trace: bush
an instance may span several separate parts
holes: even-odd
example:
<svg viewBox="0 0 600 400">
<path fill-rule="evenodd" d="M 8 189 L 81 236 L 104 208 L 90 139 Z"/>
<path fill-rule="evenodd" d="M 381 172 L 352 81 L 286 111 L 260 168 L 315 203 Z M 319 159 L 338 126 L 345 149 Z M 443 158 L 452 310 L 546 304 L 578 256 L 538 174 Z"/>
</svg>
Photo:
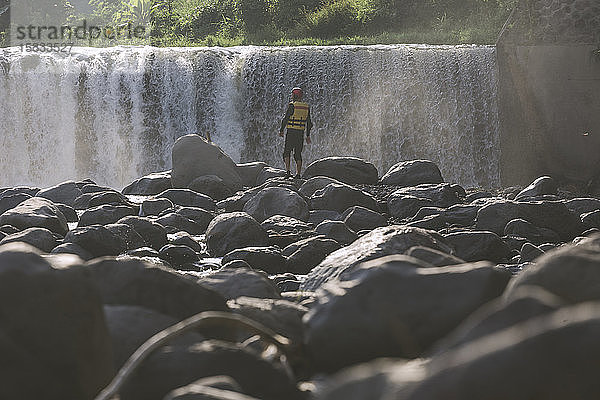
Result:
<svg viewBox="0 0 600 400">
<path fill-rule="evenodd" d="M 306 15 L 317 10 L 321 3 L 321 0 L 272 0 L 271 6 L 273 17 L 273 21 L 279 29 L 285 29 L 291 27 L 306 17 Z"/>
<path fill-rule="evenodd" d="M 329 38 L 342 35 L 349 35 L 355 33 L 368 25 L 373 16 L 373 10 L 368 6 L 369 1 L 336 0 L 329 3 L 306 17 L 306 28 L 307 32 L 316 37 L 323 38 Z"/>
</svg>

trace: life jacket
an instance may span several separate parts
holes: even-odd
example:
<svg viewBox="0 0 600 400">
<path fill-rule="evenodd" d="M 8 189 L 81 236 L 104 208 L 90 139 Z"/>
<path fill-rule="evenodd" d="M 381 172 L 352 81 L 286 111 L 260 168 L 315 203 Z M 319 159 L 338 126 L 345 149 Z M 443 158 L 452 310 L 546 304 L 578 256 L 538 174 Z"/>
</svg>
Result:
<svg viewBox="0 0 600 400">
<path fill-rule="evenodd" d="M 294 106 L 294 114 L 290 117 L 286 126 L 287 128 L 299 130 L 304 130 L 306 125 L 309 109 L 309 105 L 306 103 L 298 101 L 294 101 L 290 103 Z"/>
</svg>

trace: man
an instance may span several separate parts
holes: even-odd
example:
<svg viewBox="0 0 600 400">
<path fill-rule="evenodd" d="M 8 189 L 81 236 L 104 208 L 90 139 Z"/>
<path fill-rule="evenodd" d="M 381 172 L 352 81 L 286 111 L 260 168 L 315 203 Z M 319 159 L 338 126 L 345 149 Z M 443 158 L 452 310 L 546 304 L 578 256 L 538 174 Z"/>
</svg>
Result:
<svg viewBox="0 0 600 400">
<path fill-rule="evenodd" d="M 294 153 L 294 159 L 296 163 L 296 169 L 297 173 L 294 178 L 301 178 L 302 160 L 301 152 L 303 148 L 304 138 L 304 133 L 306 130 L 306 143 L 311 144 L 310 133 L 312 126 L 310 115 L 310 108 L 308 104 L 302 101 L 303 93 L 302 88 L 296 87 L 292 91 L 292 100 L 289 104 L 285 116 L 282 121 L 279 135 L 283 138 L 285 129 L 287 126 L 287 133 L 285 137 L 285 143 L 283 157 L 286 169 L 286 177 L 291 177 L 290 166 L 291 162 L 290 157 L 292 150 Z"/>
</svg>

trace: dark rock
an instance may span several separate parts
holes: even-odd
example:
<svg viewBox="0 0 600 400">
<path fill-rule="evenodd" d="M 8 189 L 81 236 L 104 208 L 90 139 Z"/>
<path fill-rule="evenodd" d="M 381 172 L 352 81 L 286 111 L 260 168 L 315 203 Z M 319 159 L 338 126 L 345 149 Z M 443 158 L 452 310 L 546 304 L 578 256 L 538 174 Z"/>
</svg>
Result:
<svg viewBox="0 0 600 400">
<path fill-rule="evenodd" d="M 74 201 L 73 208 L 77 210 L 84 210 L 88 208 L 89 208 L 89 202 L 97 193 L 91 192 L 93 193 L 85 193 L 80 196 Z"/>
<path fill-rule="evenodd" d="M 510 278 L 510 273 L 495 268 L 488 263 L 466 264 L 459 266 L 433 268 L 412 257 L 397 255 L 373 260 L 359 265 L 353 272 L 349 273 L 345 282 L 334 281 L 327 284 L 318 292 L 319 302 L 310 310 L 305 319 L 307 347 L 318 371 L 334 371 L 346 366 L 380 357 L 401 357 L 412 358 L 420 356 L 438 340 L 445 336 L 477 308 L 501 294 Z"/>
<path fill-rule="evenodd" d="M 78 227 L 83 227 L 93 225 L 104 225 L 114 223 L 118 221 L 123 217 L 136 215 L 134 210 L 131 207 L 119 205 L 118 206 L 112 205 L 102 205 L 87 209 L 81 215 L 78 223 Z"/>
<path fill-rule="evenodd" d="M 222 256 L 235 249 L 251 246 L 266 246 L 268 237 L 266 232 L 256 220 L 247 214 L 242 212 L 222 214 L 213 219 L 206 232 L 207 251 L 214 256 Z"/>
<path fill-rule="evenodd" d="M 199 378 L 223 375 L 232 377 L 242 388 L 243 392 L 263 400 L 299 400 L 301 397 L 293 381 L 287 375 L 285 369 L 262 358 L 259 354 L 240 345 L 209 340 L 188 347 L 182 346 L 173 346 L 159 350 L 147 359 L 124 386 L 121 396 L 121 400 L 162 400 L 171 391 L 193 382 Z M 245 399 L 238 396 L 240 400 Z"/>
<path fill-rule="evenodd" d="M 589 229 L 592 228 L 600 228 L 600 210 L 597 210 L 592 212 L 586 213 L 581 215 L 581 220 L 584 226 Z"/>
<path fill-rule="evenodd" d="M 193 180 L 188 186 L 188 188 L 198 193 L 204 194 L 218 201 L 225 199 L 233 194 L 233 190 L 226 185 L 222 179 L 215 175 L 208 175 L 204 176 L 201 176 Z"/>
<path fill-rule="evenodd" d="M 144 200 L 141 206 L 141 212 L 142 216 L 155 216 L 160 214 L 164 211 L 169 210 L 173 210 L 174 204 L 170 200 L 161 198 L 157 198 L 151 199 Z"/>
<path fill-rule="evenodd" d="M 414 221 L 421 220 L 429 216 L 437 215 L 441 222 L 442 226 L 450 225 L 466 227 L 475 224 L 477 213 L 480 207 L 472 205 L 465 205 L 457 204 L 445 209 L 437 207 L 422 207 L 411 220 Z"/>
<path fill-rule="evenodd" d="M 388 208 L 392 198 L 396 197 L 411 196 L 422 199 L 426 199 L 430 201 L 432 206 L 436 207 L 447 208 L 455 204 L 460 203 L 464 190 L 460 186 L 446 183 L 442 183 L 438 184 L 423 184 L 416 186 L 400 188 L 393 192 L 388 199 Z"/>
<path fill-rule="evenodd" d="M 542 250 L 538 247 L 530 243 L 524 243 L 520 251 L 520 261 L 523 262 L 530 262 L 537 258 L 538 257 L 544 254 L 544 251 Z"/>
<path fill-rule="evenodd" d="M 370 230 L 387 225 L 387 221 L 385 217 L 378 213 L 360 206 L 355 206 L 348 209 L 342 214 L 342 218 L 345 224 L 351 229 L 356 232 L 363 230 Z"/>
<path fill-rule="evenodd" d="M 352 230 L 342 221 L 332 221 L 326 220 L 318 225 L 315 229 L 317 233 L 323 235 L 327 238 L 332 239 L 341 244 L 346 245 L 351 243 L 358 239 L 358 235 Z"/>
<path fill-rule="evenodd" d="M 329 177 L 323 176 L 316 176 L 309 179 L 301 185 L 298 192 L 306 198 L 310 198 L 315 192 L 324 188 L 332 183 L 340 184 L 344 184 L 343 183 L 335 179 Z"/>
<path fill-rule="evenodd" d="M 173 167 L 171 175 L 172 186 L 175 188 L 185 188 L 193 181 L 200 176 L 213 175 L 220 177 L 228 187 L 234 190 L 239 190 L 242 186 L 242 181 L 238 173 L 236 164 L 216 145 L 207 141 L 199 135 L 187 135 L 177 139 L 172 150 L 172 161 Z M 200 205 L 187 204 L 195 207 Z"/>
<path fill-rule="evenodd" d="M 92 226 L 77 228 L 68 232 L 64 239 L 64 243 L 73 243 L 78 245 L 87 251 L 95 257 L 99 257 L 112 255 L 115 256 L 124 252 L 128 248 L 124 240 L 104 227 L 99 225 L 92 225 Z"/>
<path fill-rule="evenodd" d="M 42 197 L 47 199 L 55 203 L 59 203 L 67 205 L 72 207 L 74 205 L 75 199 L 81 195 L 82 193 L 80 189 L 74 181 L 67 181 L 54 186 L 49 188 L 40 190 L 36 195 L 36 197 Z"/>
<path fill-rule="evenodd" d="M 551 242 L 557 243 L 561 241 L 561 240 L 557 233 L 547 228 L 539 228 L 524 219 L 517 218 L 508 222 L 504 229 L 504 235 L 511 236 L 522 237 L 535 244 Z"/>
<path fill-rule="evenodd" d="M 268 277 L 264 272 L 253 270 L 246 266 L 235 266 L 235 263 L 239 262 L 243 265 L 248 263 L 238 260 L 228 263 L 219 270 L 198 280 L 198 283 L 211 289 L 219 293 L 226 299 L 233 299 L 244 296 L 259 298 L 273 298 L 277 299 L 282 298 L 277 287 Z"/>
<path fill-rule="evenodd" d="M 483 231 L 472 231 L 468 232 L 460 232 L 443 235 L 447 244 L 454 248 L 456 256 L 468 262 L 486 260 L 498 263 L 505 261 L 510 257 L 510 250 L 500 237 L 493 232 Z"/>
<path fill-rule="evenodd" d="M 90 193 L 95 193 L 108 191 L 112 190 L 111 188 L 95 185 L 97 184 L 92 184 L 88 183 L 81 185 L 79 182 L 78 185 L 80 187 L 81 191 L 83 194 Z"/>
<path fill-rule="evenodd" d="M 168 230 L 166 231 L 184 231 L 190 234 L 195 235 L 200 235 L 204 233 L 206 228 L 190 219 L 181 215 L 177 213 L 170 213 L 159 217 L 154 221 Z"/>
<path fill-rule="evenodd" d="M 80 246 L 74 243 L 64 243 L 57 246 L 50 252 L 53 254 L 70 254 L 75 255 L 79 257 L 83 260 L 86 261 L 94 258 L 93 254 L 86 250 Z"/>
<path fill-rule="evenodd" d="M 120 238 L 125 244 L 127 251 L 146 246 L 147 244 L 146 242 L 138 232 L 133 229 L 130 225 L 122 223 L 118 223 L 112 224 L 105 225 L 105 228 L 109 230 L 114 235 Z"/>
<path fill-rule="evenodd" d="M 45 399 L 52 400 L 75 399 L 91 399 L 111 381 L 113 373 L 110 341 L 103 314 L 100 299 L 89 277 L 79 266 L 54 268 L 31 247 L 21 243 L 13 243 L 0 247 L 0 354 L 0 373 L 2 377 L 1 398 L 6 399 Z"/>
<path fill-rule="evenodd" d="M 395 185 L 403 187 L 414 186 L 421 184 L 433 184 L 442 183 L 443 179 L 440 171 L 436 164 L 427 160 L 414 160 L 408 161 L 400 162 L 391 167 L 385 175 L 380 180 L 380 184 L 391 185 Z"/>
<path fill-rule="evenodd" d="M 15 242 L 21 242 L 26 243 L 46 253 L 51 252 L 53 248 L 57 245 L 57 241 L 52 232 L 44 228 L 29 228 L 18 233 L 10 234 L 0 241 L 0 245 Z"/>
<path fill-rule="evenodd" d="M 225 255 L 222 260 L 222 264 L 226 264 L 234 260 L 244 260 L 252 269 L 259 269 L 271 274 L 277 273 L 285 271 L 286 259 L 281 253 L 280 249 L 276 247 L 246 247 L 233 250 Z"/>
<path fill-rule="evenodd" d="M 396 225 L 376 229 L 355 241 L 349 246 L 333 252 L 311 271 L 302 286 L 302 290 L 313 291 L 328 281 L 351 273 L 359 263 L 381 257 L 394 254 L 402 254 L 412 247 L 421 245 L 445 252 L 451 253 L 451 249 L 444 243 L 444 239 L 435 232 Z"/>
<path fill-rule="evenodd" d="M 179 232 L 174 234 L 173 238 L 169 240 L 170 243 L 176 245 L 184 245 L 190 248 L 199 253 L 203 251 L 203 247 L 186 232 Z"/>
<path fill-rule="evenodd" d="M 281 247 L 284 247 L 292 243 L 315 235 L 315 233 L 308 224 L 304 222 L 291 217 L 279 215 L 274 215 L 261 223 L 261 225 L 266 231 L 269 237 L 269 244 Z"/>
<path fill-rule="evenodd" d="M 161 331 L 180 322 L 172 317 L 144 307 L 125 305 L 104 305 L 104 312 L 111 339 L 114 357 L 114 362 L 115 370 L 120 369 L 131 355 L 147 340 Z M 175 338 L 169 342 L 170 345 L 181 346 L 188 346 L 204 340 L 202 336 L 194 332 L 189 332 Z"/>
<path fill-rule="evenodd" d="M 484 199 L 494 197 L 492 193 L 488 191 L 478 191 L 471 193 L 466 196 L 465 201 L 467 203 L 471 203 L 475 201 L 480 199 Z"/>
<path fill-rule="evenodd" d="M 101 294 L 103 303 L 109 305 L 127 305 L 145 307 L 181 320 L 204 311 L 226 311 L 227 307 L 223 297 L 208 287 L 163 268 L 157 267 L 138 259 L 120 260 L 108 258 L 89 261 L 86 266 Z"/>
<path fill-rule="evenodd" d="M 302 318 L 308 309 L 299 305 L 285 300 L 275 299 L 263 299 L 247 297 L 239 297 L 233 300 L 229 300 L 227 304 L 232 311 L 258 322 L 274 331 L 274 332 L 290 339 L 295 343 L 303 343 L 304 336 Z"/>
<path fill-rule="evenodd" d="M 270 179 L 275 178 L 280 178 L 285 177 L 286 171 L 282 169 L 270 167 L 268 166 L 262 169 L 257 176 L 255 184 L 258 185 L 262 185 Z"/>
<path fill-rule="evenodd" d="M 594 371 L 594 362 L 600 355 L 597 338 L 600 333 L 600 318 L 597 304 L 583 304 L 578 306 L 566 308 L 521 323 L 514 329 L 503 330 L 483 341 L 479 341 L 432 359 L 428 367 L 428 377 L 415 386 L 406 398 L 410 400 L 441 399 L 453 400 L 490 398 L 490 393 L 497 399 L 527 400 L 532 399 L 595 399 L 600 391 L 600 384 Z M 560 360 L 560 366 L 565 368 L 557 368 L 556 360 Z M 511 376 L 510 385 L 506 380 L 507 375 Z M 387 398 L 396 398 L 393 393 Z M 567 365 L 569 373 L 564 372 Z"/>
<path fill-rule="evenodd" d="M 258 399 L 239 393 L 243 390 L 231 377 L 225 376 L 212 377 L 200 379 L 189 385 L 175 389 L 165 396 L 163 400 L 216 400 L 220 399 L 237 400 L 258 400 Z"/>
<path fill-rule="evenodd" d="M 595 236 L 580 242 L 577 246 L 569 245 L 548 252 L 536 260 L 536 264 L 528 267 L 515 277 L 507 289 L 506 296 L 510 298 L 517 289 L 526 285 L 537 285 L 571 303 L 596 300 L 600 299 L 600 285 L 597 284 L 600 264 L 600 236 Z"/>
<path fill-rule="evenodd" d="M 286 188 L 272 187 L 261 190 L 244 205 L 243 211 L 249 214 L 259 222 L 261 222 L 275 215 L 282 215 L 292 217 L 303 221 L 307 221 L 309 216 L 309 209 L 308 205 L 304 199 L 296 193 Z"/>
<path fill-rule="evenodd" d="M 462 259 L 450 254 L 445 253 L 441 251 L 422 246 L 414 246 L 409 249 L 405 254 L 409 256 L 421 260 L 430 265 L 434 267 L 439 267 L 452 265 L 456 265 L 465 263 L 465 260 Z"/>
<path fill-rule="evenodd" d="M 115 191 L 112 190 L 96 193 L 90 199 L 88 203 L 88 208 L 95 207 L 102 205 L 122 205 L 130 207 L 133 207 L 129 200 L 122 194 Z"/>
<path fill-rule="evenodd" d="M 316 191 L 314 195 L 310 199 L 312 209 L 316 209 L 333 210 L 342 213 L 351 206 L 361 206 L 373 210 L 378 210 L 378 203 L 370 194 L 345 184 L 335 184 L 333 183 L 320 190 Z"/>
<path fill-rule="evenodd" d="M 159 256 L 170 264 L 178 269 L 189 270 L 197 270 L 189 265 L 194 263 L 200 261 L 200 259 L 197 254 L 194 250 L 184 245 L 177 245 L 169 244 L 161 248 L 159 252 Z"/>
<path fill-rule="evenodd" d="M 77 222 L 79 221 L 79 217 L 76 211 L 76 210 L 69 206 L 62 204 L 55 204 L 56 206 L 66 218 L 67 222 Z"/>
<path fill-rule="evenodd" d="M 565 200 L 564 202 L 567 208 L 573 213 L 577 215 L 581 215 L 587 213 L 598 210 L 600 209 L 600 199 L 592 198 L 574 198 L 576 199 Z"/>
<path fill-rule="evenodd" d="M 123 194 L 128 195 L 156 195 L 171 188 L 171 175 L 169 170 L 164 172 L 154 173 L 138 179 L 125 187 L 122 191 Z"/>
<path fill-rule="evenodd" d="M 536 179 L 529 185 L 515 196 L 515 200 L 522 200 L 531 197 L 536 197 L 546 195 L 553 195 L 557 193 L 557 185 L 555 181 L 552 177 L 548 176 L 543 176 Z"/>
<path fill-rule="evenodd" d="M 309 218 L 308 222 L 315 226 L 327 220 L 334 221 L 339 220 L 343 216 L 339 212 L 331 210 L 314 210 L 309 212 Z"/>
<path fill-rule="evenodd" d="M 175 204 L 180 206 L 200 208 L 211 211 L 216 211 L 216 204 L 214 200 L 208 196 L 193 191 L 189 189 L 169 189 L 157 195 L 156 198 L 166 198 L 170 200 Z"/>
<path fill-rule="evenodd" d="M 428 208 L 433 205 L 432 201 L 428 199 L 415 197 L 416 196 L 402 194 L 394 192 L 388 198 L 387 207 L 390 215 L 398 219 L 406 219 L 415 216 L 420 209 L 426 207 Z"/>
<path fill-rule="evenodd" d="M 9 210 L 12 209 L 26 200 L 27 200 L 33 197 L 25 193 L 15 193 L 10 195 L 0 195 L 0 215 Z"/>
<path fill-rule="evenodd" d="M 7 196 L 11 196 L 15 194 L 26 194 L 32 197 L 37 195 L 36 194 L 41 190 L 38 188 L 22 186 L 21 186 L 10 188 L 3 190 L 0 189 L 0 198 Z"/>
<path fill-rule="evenodd" d="M 324 176 L 333 178 L 347 184 L 376 184 L 378 180 L 378 171 L 374 165 L 361 159 L 353 157 L 328 157 L 313 162 L 307 167 L 303 176 L 307 179 L 317 176 Z"/>
<path fill-rule="evenodd" d="M 570 212 L 564 204 L 560 202 L 516 202 L 508 200 L 496 201 L 481 208 L 478 212 L 477 217 L 476 228 L 480 230 L 488 230 L 500 235 L 503 234 L 506 224 L 510 221 L 517 218 L 526 220 L 538 227 L 550 229 L 558 233 L 562 241 L 570 241 L 576 236 L 584 230 L 581 222 L 577 216 Z"/>
<path fill-rule="evenodd" d="M 0 215 L 0 225 L 11 225 L 21 230 L 33 227 L 45 228 L 55 233 L 62 235 L 66 234 L 68 230 L 68 225 L 65 217 L 59 210 L 56 205 L 49 200 L 39 197 L 33 197 L 22 202 L 15 207 L 6 211 Z"/>
<path fill-rule="evenodd" d="M 153 258 L 159 258 L 159 252 L 156 250 L 152 248 L 148 247 L 139 247 L 141 248 L 134 249 L 127 252 L 126 254 L 131 257 L 148 258 L 146 257 Z"/>
<path fill-rule="evenodd" d="M 283 250 L 283 254 L 287 256 L 285 270 L 289 272 L 300 274 L 307 274 L 310 270 L 318 265 L 327 256 L 341 247 L 339 243 L 334 240 L 318 236 L 302 240 L 294 243 L 288 246 Z"/>
<path fill-rule="evenodd" d="M 253 187 L 257 185 L 257 177 L 264 168 L 269 166 L 263 162 L 251 162 L 247 163 L 237 164 L 236 170 L 241 178 L 243 186 L 249 187 Z"/>
<path fill-rule="evenodd" d="M 120 224 L 126 224 L 131 226 L 145 241 L 151 247 L 156 250 L 160 250 L 167 242 L 167 234 L 165 229 L 160 225 L 144 217 L 129 216 L 121 219 L 117 222 Z"/>
</svg>

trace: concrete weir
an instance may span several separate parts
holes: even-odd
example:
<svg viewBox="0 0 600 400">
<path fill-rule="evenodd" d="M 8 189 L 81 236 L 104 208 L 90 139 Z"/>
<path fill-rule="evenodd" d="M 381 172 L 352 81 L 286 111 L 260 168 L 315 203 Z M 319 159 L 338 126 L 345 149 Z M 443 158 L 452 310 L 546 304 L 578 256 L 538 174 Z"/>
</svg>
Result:
<svg viewBox="0 0 600 400">
<path fill-rule="evenodd" d="M 503 184 L 525 184 L 538 175 L 548 174 L 558 178 L 585 182 L 600 172 L 600 2 L 581 0 L 563 1 L 539 0 L 535 1 L 521 1 L 507 25 L 512 27 L 503 32 L 497 45 L 497 52 L 499 72 L 499 108 L 501 155 L 501 180 Z"/>
</svg>

